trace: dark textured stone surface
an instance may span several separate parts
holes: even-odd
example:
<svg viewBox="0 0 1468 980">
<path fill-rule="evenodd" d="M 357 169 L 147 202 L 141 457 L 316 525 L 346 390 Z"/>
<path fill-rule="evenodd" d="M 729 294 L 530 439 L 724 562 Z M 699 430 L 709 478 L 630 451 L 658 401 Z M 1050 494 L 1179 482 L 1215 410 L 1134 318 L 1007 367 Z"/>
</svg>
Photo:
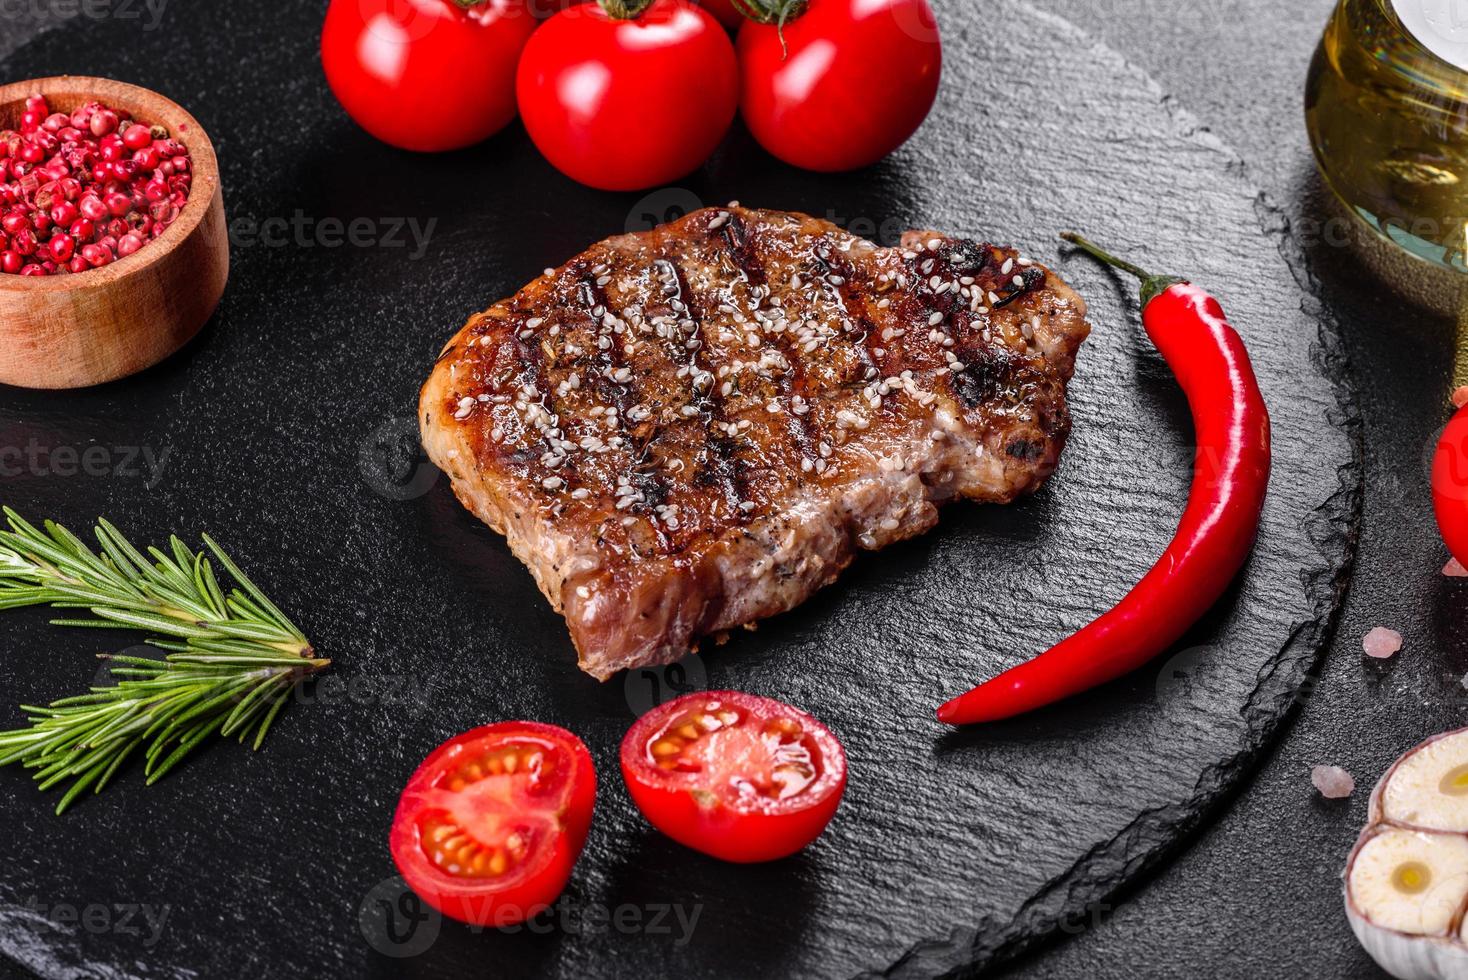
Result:
<svg viewBox="0 0 1468 980">
<path fill-rule="evenodd" d="M 1288 737 L 1222 817 L 1176 862 L 1102 916 L 1105 924 L 1018 966 L 1013 975 L 1041 977 L 1205 976 L 1243 980 L 1262 976 L 1384 978 L 1353 939 L 1340 907 L 1340 871 L 1367 813 L 1367 790 L 1397 755 L 1433 733 L 1468 724 L 1468 697 L 1459 681 L 1468 669 L 1468 591 L 1438 573 L 1447 556 L 1432 521 L 1426 460 L 1449 411 L 1455 324 L 1426 315 L 1375 282 L 1345 249 L 1325 246 L 1317 230 L 1329 214 L 1310 154 L 1301 108 L 1306 68 L 1334 0 L 1285 5 L 1267 0 L 1232 0 L 1175 6 L 1162 18 L 1152 2 L 1081 4 L 1066 0 L 1042 0 L 1149 68 L 1171 97 L 1190 107 L 1249 160 L 1248 176 L 1267 190 L 1308 248 L 1305 259 L 1349 352 L 1364 425 L 1366 489 L 1359 556 L 1339 629 Z M 1309 784 L 1309 768 L 1320 763 L 1341 765 L 1355 773 L 1359 789 L 1349 801 L 1320 801 Z M 1402 655 L 1384 671 L 1362 657 L 1360 637 L 1377 624 L 1401 629 L 1408 641 Z"/>
<path fill-rule="evenodd" d="M 878 169 L 840 178 L 801 174 L 771 163 L 742 135 L 680 191 L 615 197 L 576 187 L 545 168 L 517 128 L 478 149 L 437 159 L 405 156 L 375 145 L 341 118 L 315 68 L 316 8 L 266 14 L 245 6 L 172 8 L 155 34 L 116 21 L 76 24 L 71 39 L 45 34 L 7 62 L 6 78 L 89 71 L 153 86 L 187 104 L 217 139 L 231 216 L 438 220 L 425 256 L 409 262 L 406 249 L 237 246 L 233 282 L 217 321 L 183 354 L 139 379 L 76 395 L 0 395 L 5 444 L 144 446 L 168 454 L 160 480 L 27 474 L 4 479 L 9 503 L 77 524 L 104 512 L 144 538 L 203 527 L 220 536 L 338 662 L 336 684 L 309 691 L 257 757 L 222 744 L 147 792 L 133 779 L 57 821 L 19 773 L 1 773 L 10 844 L 0 845 L 0 951 L 42 973 L 337 972 L 608 973 L 912 975 L 990 963 L 1062 928 L 1071 932 L 1208 817 L 1270 740 L 1313 661 L 1354 525 L 1352 443 L 1331 377 L 1336 366 L 1282 212 L 1259 196 L 1238 158 L 1117 55 L 1037 8 L 1007 1 L 942 9 L 949 54 L 942 105 L 916 141 Z M 771 694 L 808 706 L 844 738 L 853 762 L 848 801 L 828 834 L 804 855 L 764 868 L 729 868 L 688 853 L 648 831 L 627 802 L 612 761 L 636 700 L 620 682 L 601 687 L 576 672 L 565 632 L 501 542 L 461 511 L 441 482 L 422 495 L 410 460 L 385 475 L 382 450 L 411 440 L 412 398 L 439 343 L 475 310 L 591 241 L 675 204 L 726 199 L 821 213 L 883 238 L 914 224 L 1015 242 L 1054 262 L 1054 234 L 1072 223 L 1152 264 L 1172 266 L 1217 289 L 1250 342 L 1275 416 L 1279 460 L 1258 554 L 1227 605 L 1194 632 L 1183 655 L 1060 708 L 982 731 L 948 734 L 930 716 L 940 698 L 1039 649 L 1116 599 L 1163 545 L 1188 483 L 1186 407 L 1134 323 L 1133 287 L 1073 258 L 1060 266 L 1093 303 L 1096 328 L 1073 389 L 1077 430 L 1062 471 L 1044 494 L 1013 508 L 956 508 L 928 538 L 858 564 L 840 587 L 702 659 L 709 683 Z M 449 733 L 507 715 L 565 723 L 586 737 L 604 775 L 597 825 L 567 897 L 572 908 L 675 904 L 700 915 L 692 940 L 571 923 L 544 936 L 480 935 L 446 924 L 427 953 L 402 963 L 371 953 L 357 910 L 392 873 L 384 837 L 395 793 L 417 760 Z M 4 675 L 8 703 L 65 695 L 87 680 L 97 638 L 48 629 L 38 612 L 13 614 Z M 59 903 L 170 903 L 160 940 L 46 924 Z"/>
</svg>

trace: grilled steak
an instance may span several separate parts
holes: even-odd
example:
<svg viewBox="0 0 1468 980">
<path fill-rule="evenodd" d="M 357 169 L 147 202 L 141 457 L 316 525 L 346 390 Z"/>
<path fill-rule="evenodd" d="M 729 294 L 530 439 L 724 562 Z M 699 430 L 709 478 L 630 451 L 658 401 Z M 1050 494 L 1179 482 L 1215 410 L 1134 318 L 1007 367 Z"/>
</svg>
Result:
<svg viewBox="0 0 1468 980">
<path fill-rule="evenodd" d="M 620 669 L 679 660 L 699 639 L 790 609 L 836 577 L 859 549 L 878 549 L 934 527 L 940 503 L 958 497 L 1001 504 L 1040 486 L 1057 462 L 1070 426 L 1065 395 L 1078 347 L 1089 332 L 1084 301 L 1054 274 L 1009 249 L 929 232 L 908 232 L 900 248 L 882 248 L 810 216 L 730 207 L 700 210 L 652 231 L 608 238 L 475 317 L 447 344 L 421 394 L 423 444 L 467 508 L 505 536 L 553 606 L 565 615 L 584 670 L 603 680 Z"/>
</svg>

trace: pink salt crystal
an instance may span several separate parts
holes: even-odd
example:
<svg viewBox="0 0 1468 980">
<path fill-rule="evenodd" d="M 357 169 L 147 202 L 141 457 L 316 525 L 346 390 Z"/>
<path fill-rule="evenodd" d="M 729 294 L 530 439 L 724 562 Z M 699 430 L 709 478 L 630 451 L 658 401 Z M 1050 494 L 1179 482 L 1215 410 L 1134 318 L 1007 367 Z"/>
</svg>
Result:
<svg viewBox="0 0 1468 980">
<path fill-rule="evenodd" d="M 1350 796 L 1355 788 L 1354 778 L 1346 771 L 1338 766 L 1316 765 L 1311 770 L 1311 782 L 1325 799 L 1342 799 Z"/>
<path fill-rule="evenodd" d="M 1461 408 L 1468 404 L 1468 385 L 1457 388 L 1451 396 L 1451 401 L 1455 408 Z"/>
<path fill-rule="evenodd" d="M 1457 578 L 1468 577 L 1468 569 L 1454 558 L 1451 558 L 1446 564 L 1443 569 L 1442 574 L 1448 577 L 1453 577 Z"/>
<path fill-rule="evenodd" d="M 1376 627 L 1369 631 L 1363 639 L 1362 645 L 1365 653 L 1371 657 L 1381 659 L 1390 658 L 1400 650 L 1403 644 L 1403 638 L 1397 631 L 1382 627 Z"/>
</svg>

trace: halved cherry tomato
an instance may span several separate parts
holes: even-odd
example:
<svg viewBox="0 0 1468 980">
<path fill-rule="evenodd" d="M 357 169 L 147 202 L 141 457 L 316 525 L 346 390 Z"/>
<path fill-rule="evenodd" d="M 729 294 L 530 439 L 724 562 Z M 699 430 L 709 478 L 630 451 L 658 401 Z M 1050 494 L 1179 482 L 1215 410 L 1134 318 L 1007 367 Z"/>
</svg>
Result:
<svg viewBox="0 0 1468 980">
<path fill-rule="evenodd" d="M 332 0 L 323 26 L 321 56 L 328 83 L 347 113 L 375 138 L 406 150 L 433 152 L 459 148 L 483 141 L 515 118 L 515 72 L 520 53 L 538 23 L 525 0 Z"/>
<path fill-rule="evenodd" d="M 1431 476 L 1431 485 L 1435 515 L 1443 538 L 1452 556 L 1461 563 L 1468 564 L 1468 406 L 1457 412 L 1444 430 L 1435 450 Z"/>
<path fill-rule="evenodd" d="M 573 7 L 550 18 L 534 33 L 521 58 L 517 79 L 518 110 L 534 144 L 555 167 L 578 182 L 603 190 L 638 190 L 674 181 L 703 165 L 726 134 L 736 113 L 738 100 L 738 66 L 728 34 L 708 12 L 679 0 L 654 0 L 640 15 L 618 20 L 594 2 Z"/>
<path fill-rule="evenodd" d="M 782 27 L 750 21 L 740 29 L 737 45 L 742 84 L 740 110 L 752 134 L 771 154 L 797 167 L 824 172 L 852 170 L 872 164 L 898 148 L 917 130 L 934 104 L 941 75 L 941 43 L 937 23 L 926 0 L 811 0 L 807 9 Z M 772 0 L 757 0 L 765 8 Z"/>
<path fill-rule="evenodd" d="M 696 850 L 724 860 L 743 863 L 773 860 L 795 853 L 818 837 L 835 814 L 846 784 L 846 754 L 832 732 L 807 713 L 775 700 L 729 690 L 690 694 L 652 709 L 631 728 L 621 745 L 621 766 L 631 797 L 649 822 L 673 839 Z"/>
<path fill-rule="evenodd" d="M 424 900 L 447 916 L 472 924 L 500 927 L 519 923 L 545 909 L 564 889 L 590 829 L 597 780 L 587 748 L 575 735 L 557 726 L 516 721 L 484 726 L 455 737 L 435 749 L 409 779 L 398 804 L 389 839 L 393 859 L 409 886 Z"/>
</svg>

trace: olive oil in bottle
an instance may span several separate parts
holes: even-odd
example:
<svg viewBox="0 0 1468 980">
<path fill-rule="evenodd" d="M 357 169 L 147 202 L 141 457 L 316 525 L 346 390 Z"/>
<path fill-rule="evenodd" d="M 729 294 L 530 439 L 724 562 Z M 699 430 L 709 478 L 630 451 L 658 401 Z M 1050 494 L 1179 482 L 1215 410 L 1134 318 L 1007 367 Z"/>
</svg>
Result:
<svg viewBox="0 0 1468 980">
<path fill-rule="evenodd" d="M 1307 124 L 1319 169 L 1337 200 L 1349 234 L 1367 263 L 1408 298 L 1446 313 L 1468 314 L 1468 69 L 1468 0 L 1340 0 L 1311 65 L 1306 94 Z"/>
</svg>

